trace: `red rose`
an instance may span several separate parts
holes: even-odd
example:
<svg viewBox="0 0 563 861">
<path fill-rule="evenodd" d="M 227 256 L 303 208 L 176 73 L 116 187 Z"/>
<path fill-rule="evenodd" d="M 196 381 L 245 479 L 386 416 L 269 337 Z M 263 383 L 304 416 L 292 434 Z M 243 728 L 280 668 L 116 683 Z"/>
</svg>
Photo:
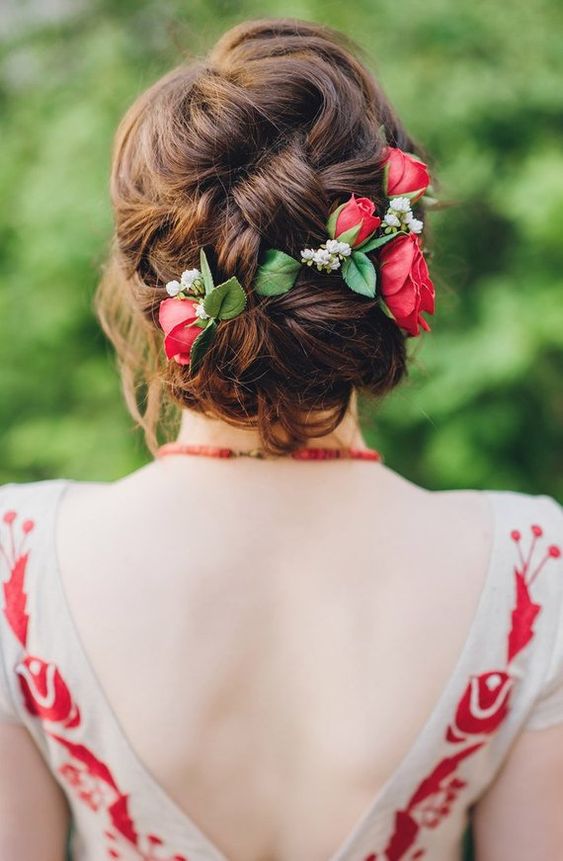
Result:
<svg viewBox="0 0 563 861">
<path fill-rule="evenodd" d="M 353 193 L 349 200 L 339 208 L 334 233 L 334 238 L 338 239 L 340 235 L 361 223 L 360 230 L 353 242 L 348 243 L 353 247 L 358 246 L 380 227 L 381 222 L 381 218 L 373 215 L 375 207 L 375 203 L 366 197 L 356 198 Z"/>
<path fill-rule="evenodd" d="M 510 695 L 513 683 L 512 677 L 503 670 L 495 670 L 472 676 L 457 706 L 454 722 L 448 729 L 448 741 L 461 741 L 466 735 L 489 734 L 496 730 L 505 718 L 508 712 Z"/>
<path fill-rule="evenodd" d="M 410 198 L 412 202 L 416 201 L 424 194 L 430 183 L 430 178 L 427 165 L 410 154 L 405 152 L 398 148 L 387 147 L 384 165 L 384 188 L 386 196 L 405 196 Z"/>
<path fill-rule="evenodd" d="M 80 713 L 72 698 L 69 690 L 57 667 L 53 664 L 36 657 L 27 655 L 16 667 L 16 671 L 26 707 L 30 714 L 52 722 L 62 723 L 68 728 L 77 726 L 80 722 Z"/>
<path fill-rule="evenodd" d="M 418 235 L 411 233 L 398 235 L 380 249 L 380 271 L 381 283 L 380 290 L 386 304 L 398 325 L 414 336 L 419 335 L 419 325 L 426 331 L 431 331 L 427 322 L 421 315 L 422 311 L 433 315 L 435 306 L 435 292 L 421 248 Z"/>
<path fill-rule="evenodd" d="M 195 340 L 203 330 L 200 326 L 189 326 L 199 319 L 194 311 L 198 302 L 186 299 L 170 298 L 161 301 L 159 311 L 159 323 L 165 334 L 164 344 L 166 355 L 168 359 L 174 358 L 181 365 L 189 364 L 191 349 Z"/>
</svg>

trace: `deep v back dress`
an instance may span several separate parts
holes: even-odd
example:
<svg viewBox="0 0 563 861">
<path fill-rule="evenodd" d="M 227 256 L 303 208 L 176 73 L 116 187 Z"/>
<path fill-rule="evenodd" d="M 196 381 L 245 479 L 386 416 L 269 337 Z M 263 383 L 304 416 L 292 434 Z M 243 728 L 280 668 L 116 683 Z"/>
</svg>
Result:
<svg viewBox="0 0 563 861">
<path fill-rule="evenodd" d="M 326 861 L 394 861 L 424 858 L 460 861 L 461 843 L 472 805 L 492 782 L 516 736 L 524 729 L 541 728 L 563 721 L 563 512 L 554 498 L 506 491 L 484 491 L 492 508 L 494 527 L 493 544 L 477 608 L 456 665 L 415 742 L 343 842 Z M 58 504 L 71 481 L 64 479 L 0 486 L 0 720 L 26 726 L 67 798 L 72 815 L 72 861 L 100 861 L 104 858 L 156 861 L 230 861 L 167 794 L 136 755 L 95 674 L 70 611 L 60 575 L 54 541 Z"/>
</svg>

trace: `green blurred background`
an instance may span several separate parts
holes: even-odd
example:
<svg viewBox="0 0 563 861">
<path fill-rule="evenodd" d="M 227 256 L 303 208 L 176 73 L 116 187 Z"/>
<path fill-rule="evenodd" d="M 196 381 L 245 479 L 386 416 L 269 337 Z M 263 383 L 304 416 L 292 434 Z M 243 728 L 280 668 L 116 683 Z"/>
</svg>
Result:
<svg viewBox="0 0 563 861">
<path fill-rule="evenodd" d="M 408 127 L 434 157 L 443 198 L 457 201 L 457 206 L 431 215 L 438 303 L 432 334 L 414 342 L 411 378 L 365 423 L 366 438 L 384 452 L 388 466 L 429 488 L 472 487 L 507 488 L 562 497 L 563 355 L 562 247 L 563 203 L 561 4 L 555 0 L 504 3 L 499 0 L 400 0 L 358 0 L 354 2 L 186 0 L 138 0 L 134 2 L 51 0 L 3 0 L 0 13 L 0 483 L 64 476 L 109 481 L 145 463 L 150 457 L 123 404 L 112 354 L 92 313 L 92 297 L 112 229 L 107 184 L 112 134 L 122 113 L 135 96 L 181 58 L 185 50 L 201 54 L 225 28 L 250 16 L 288 15 L 329 23 L 357 39 Z"/>
<path fill-rule="evenodd" d="M 384 452 L 388 466 L 429 488 L 472 487 L 507 488 L 562 497 L 563 359 L 562 249 L 563 200 L 561 4 L 554 0 L 504 3 L 499 0 L 400 0 L 358 0 L 354 2 L 182 0 L 2 2 L 0 15 L 0 483 L 64 476 L 109 481 L 145 463 L 150 457 L 123 404 L 112 354 L 92 313 L 92 297 L 112 227 L 107 186 L 112 134 L 122 113 L 135 96 L 181 58 L 184 50 L 201 54 L 225 28 L 250 16 L 289 15 L 327 23 L 351 34 L 367 51 L 374 69 L 408 127 L 434 157 L 442 196 L 458 205 L 431 215 L 438 300 L 432 335 L 411 342 L 414 363 L 409 380 L 365 423 L 366 438 Z"/>
</svg>

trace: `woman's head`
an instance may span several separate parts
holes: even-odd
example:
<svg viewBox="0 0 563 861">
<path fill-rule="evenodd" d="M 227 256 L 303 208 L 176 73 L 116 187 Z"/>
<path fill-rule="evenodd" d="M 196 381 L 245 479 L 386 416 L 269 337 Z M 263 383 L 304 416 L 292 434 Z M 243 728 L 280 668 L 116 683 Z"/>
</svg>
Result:
<svg viewBox="0 0 563 861">
<path fill-rule="evenodd" d="M 330 433 L 342 421 L 354 390 L 381 397 L 398 383 L 406 372 L 405 335 L 377 302 L 344 287 L 341 275 L 303 266 L 294 287 L 284 295 L 263 297 L 251 288 L 264 250 L 276 247 L 297 258 L 304 247 L 316 247 L 326 239 L 327 216 L 353 194 L 373 200 L 379 213 L 385 208 L 383 164 L 387 144 L 414 153 L 420 151 L 403 128 L 374 78 L 357 59 L 358 49 L 342 35 L 316 24 L 286 19 L 264 19 L 241 24 L 226 32 L 206 58 L 179 66 L 144 93 L 127 112 L 117 132 L 112 177 L 112 194 L 116 226 L 115 247 L 97 296 L 97 307 L 103 326 L 117 348 L 128 406 L 145 431 L 150 448 L 157 445 L 156 426 L 172 406 L 188 407 L 241 427 L 257 428 L 265 448 L 273 453 L 287 452 L 313 437 Z M 165 358 L 158 320 L 159 304 L 166 296 L 165 284 L 184 270 L 197 267 L 203 247 L 218 282 L 235 274 L 247 293 L 246 312 L 219 324 L 214 338 L 196 372 Z"/>
</svg>

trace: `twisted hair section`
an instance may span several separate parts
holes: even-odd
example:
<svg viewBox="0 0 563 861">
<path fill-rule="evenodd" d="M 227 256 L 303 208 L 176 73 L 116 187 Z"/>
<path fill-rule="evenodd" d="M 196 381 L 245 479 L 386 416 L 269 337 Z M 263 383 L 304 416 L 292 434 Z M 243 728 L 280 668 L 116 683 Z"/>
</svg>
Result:
<svg viewBox="0 0 563 861">
<path fill-rule="evenodd" d="M 291 452 L 312 437 L 331 433 L 345 415 L 354 389 L 379 398 L 396 386 L 406 373 L 405 336 L 375 301 L 347 290 L 340 276 L 303 267 L 291 292 L 267 298 L 254 293 L 252 285 L 263 250 L 277 247 L 298 258 L 302 247 L 319 245 L 326 237 L 326 222 L 331 211 L 353 193 L 384 205 L 382 156 L 386 143 L 424 156 L 402 126 L 374 77 L 358 59 L 360 50 L 343 35 L 320 25 L 292 19 L 261 19 L 239 24 L 224 34 L 205 57 L 179 65 L 140 96 L 123 117 L 116 136 L 110 188 L 116 223 L 113 248 L 95 298 L 101 325 L 116 348 L 128 409 L 144 430 L 149 448 L 154 452 L 178 407 L 188 407 L 236 426 L 258 429 L 264 450 L 277 454 Z M 165 284 L 183 270 L 198 266 L 202 246 L 206 252 L 217 283 L 235 274 L 248 294 L 245 313 L 223 322 L 196 373 L 165 358 L 157 320 L 159 303 L 166 297 Z"/>
</svg>

